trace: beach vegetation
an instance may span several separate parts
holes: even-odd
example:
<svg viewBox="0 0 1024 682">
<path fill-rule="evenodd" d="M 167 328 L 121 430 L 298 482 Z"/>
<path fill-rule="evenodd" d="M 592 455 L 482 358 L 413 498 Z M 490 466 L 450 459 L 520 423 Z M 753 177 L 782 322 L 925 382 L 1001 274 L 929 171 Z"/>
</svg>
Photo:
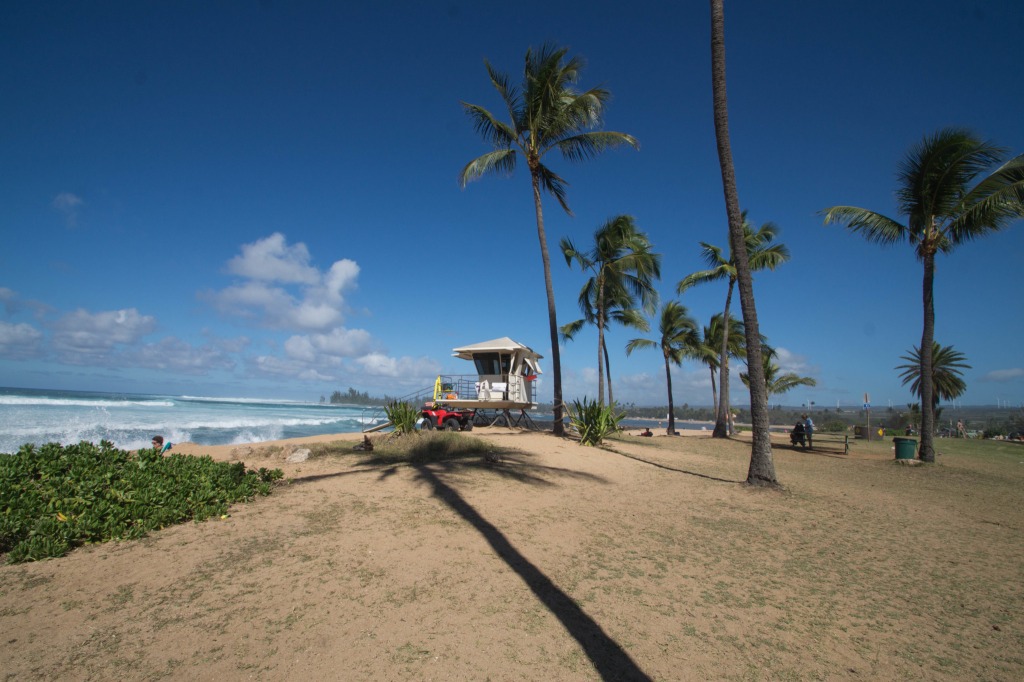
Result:
<svg viewBox="0 0 1024 682">
<path fill-rule="evenodd" d="M 854 206 L 838 205 L 823 210 L 824 224 L 839 223 L 870 241 L 884 246 L 909 243 L 923 266 L 923 325 L 918 354 L 921 409 L 921 438 L 919 458 L 928 462 L 935 462 L 934 435 L 935 427 L 934 334 L 935 322 L 934 293 L 935 259 L 938 254 L 948 254 L 961 245 L 1002 229 L 1024 216 L 1024 155 L 1015 156 L 975 183 L 978 176 L 1005 158 L 1007 151 L 963 128 L 946 128 L 925 137 L 908 151 L 898 168 L 897 213 L 905 217 L 904 223 L 874 211 Z"/>
<path fill-rule="evenodd" d="M 199 521 L 227 514 L 230 505 L 271 493 L 271 484 L 283 476 L 281 470 L 248 470 L 243 463 L 214 462 L 213 458 L 181 455 L 161 456 L 156 450 L 146 449 L 133 453 L 115 448 L 108 440 L 98 445 L 84 441 L 72 446 L 51 443 L 38 447 L 29 443 L 14 454 L 0 456 L 0 554 L 5 554 L 8 564 L 62 556 L 78 545 L 140 537 L 151 531 L 190 520 Z"/>
<path fill-rule="evenodd" d="M 653 253 L 651 244 L 646 234 L 638 230 L 633 216 L 619 215 L 609 220 L 595 232 L 593 245 L 583 252 L 567 237 L 563 237 L 559 244 L 567 265 L 578 264 L 583 271 L 593 273 L 579 292 L 578 303 L 584 319 L 562 328 L 562 338 L 571 339 L 576 325 L 586 322 L 596 326 L 598 333 L 597 361 L 598 375 L 598 404 L 604 404 L 605 374 L 607 369 L 608 391 L 608 405 L 614 404 L 609 358 L 605 342 L 605 329 L 609 321 L 616 320 L 630 326 L 639 326 L 645 332 L 649 327 L 640 311 L 649 315 L 655 312 L 658 302 L 658 295 L 653 282 L 660 278 L 661 254 Z"/>
<path fill-rule="evenodd" d="M 625 417 L 625 413 L 617 411 L 615 405 L 604 405 L 596 401 L 591 401 L 586 396 L 581 400 L 575 400 L 568 410 L 571 427 L 579 434 L 580 444 L 594 446 L 602 444 L 605 439 L 622 430 L 620 424 L 621 420 Z"/>
<path fill-rule="evenodd" d="M 683 359 L 698 354 L 701 348 L 701 340 L 696 321 L 689 315 L 686 307 L 675 301 L 669 301 L 662 306 L 659 324 L 660 337 L 658 341 L 640 338 L 632 339 L 626 346 L 626 355 L 631 355 L 633 351 L 639 348 L 656 348 L 661 351 L 665 365 L 668 405 L 668 414 L 667 435 L 676 435 L 675 424 L 675 410 L 673 398 L 671 374 L 671 364 L 681 366 Z"/>
<path fill-rule="evenodd" d="M 637 140 L 626 133 L 598 130 L 611 92 L 598 86 L 581 92 L 576 89 L 584 63 L 581 57 L 567 57 L 568 49 L 547 45 L 539 50 L 527 49 L 522 82 L 517 86 L 485 60 L 485 65 L 491 84 L 499 94 L 508 115 L 508 121 L 502 120 L 482 106 L 463 102 L 463 107 L 473 122 L 477 132 L 493 147 L 491 151 L 472 160 L 460 171 L 459 182 L 463 188 L 469 182 L 491 174 L 510 175 L 521 156 L 529 169 L 546 292 L 551 346 L 554 433 L 559 436 L 564 434 L 559 334 L 549 256 L 542 206 L 542 191 L 552 195 L 567 214 L 572 215 L 566 196 L 567 182 L 543 162 L 547 154 L 553 150 L 571 162 L 585 161 L 611 148 L 626 145 L 639 148 Z"/>
<path fill-rule="evenodd" d="M 415 431 L 416 422 L 421 418 L 421 412 L 418 408 L 407 402 L 394 400 L 388 403 L 384 408 L 385 414 L 397 433 L 411 433 Z"/>
</svg>

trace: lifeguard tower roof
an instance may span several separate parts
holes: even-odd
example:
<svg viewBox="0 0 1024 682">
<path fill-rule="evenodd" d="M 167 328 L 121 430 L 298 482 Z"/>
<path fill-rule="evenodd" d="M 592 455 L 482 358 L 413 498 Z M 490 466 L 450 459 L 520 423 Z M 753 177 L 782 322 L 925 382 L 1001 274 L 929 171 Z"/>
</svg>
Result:
<svg viewBox="0 0 1024 682">
<path fill-rule="evenodd" d="M 515 341 L 508 337 L 502 337 L 497 339 L 490 340 L 453 349 L 453 357 L 469 360 L 473 360 L 474 356 L 481 353 L 510 352 L 518 351 L 517 355 L 534 359 L 542 359 L 543 357 L 528 347 Z M 542 373 L 535 363 L 531 363 L 536 373 Z"/>
</svg>

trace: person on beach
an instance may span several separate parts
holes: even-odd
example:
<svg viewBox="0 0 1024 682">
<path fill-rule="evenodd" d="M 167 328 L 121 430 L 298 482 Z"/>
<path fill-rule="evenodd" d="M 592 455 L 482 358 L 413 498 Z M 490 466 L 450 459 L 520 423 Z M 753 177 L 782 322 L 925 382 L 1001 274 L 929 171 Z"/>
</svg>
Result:
<svg viewBox="0 0 1024 682">
<path fill-rule="evenodd" d="M 804 421 L 804 430 L 806 435 L 807 443 L 808 448 L 812 447 L 812 441 L 814 428 L 814 424 L 811 418 L 807 414 L 803 414 L 802 417 Z"/>
<path fill-rule="evenodd" d="M 798 444 L 806 448 L 805 436 L 806 436 L 805 426 L 803 421 L 798 420 L 790 434 L 791 441 L 791 445 L 796 446 Z"/>
<path fill-rule="evenodd" d="M 152 438 L 152 447 L 161 455 L 170 450 L 173 444 L 170 442 L 165 443 L 163 436 L 157 435 Z"/>
</svg>

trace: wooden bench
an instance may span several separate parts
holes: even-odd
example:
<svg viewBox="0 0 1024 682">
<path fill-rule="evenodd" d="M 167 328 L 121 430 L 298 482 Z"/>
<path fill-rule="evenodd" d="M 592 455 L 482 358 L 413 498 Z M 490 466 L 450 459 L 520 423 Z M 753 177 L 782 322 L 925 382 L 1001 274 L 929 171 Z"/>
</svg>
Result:
<svg viewBox="0 0 1024 682">
<path fill-rule="evenodd" d="M 815 431 L 811 435 L 811 446 L 789 443 L 793 450 L 825 450 L 850 455 L 850 434 L 841 432 L 829 431 Z M 806 434 L 804 437 L 806 442 Z"/>
<path fill-rule="evenodd" d="M 829 450 L 841 452 L 845 455 L 849 455 L 850 439 L 850 434 L 843 432 L 825 432 L 815 430 L 811 438 L 812 446 L 807 449 L 814 450 Z"/>
</svg>

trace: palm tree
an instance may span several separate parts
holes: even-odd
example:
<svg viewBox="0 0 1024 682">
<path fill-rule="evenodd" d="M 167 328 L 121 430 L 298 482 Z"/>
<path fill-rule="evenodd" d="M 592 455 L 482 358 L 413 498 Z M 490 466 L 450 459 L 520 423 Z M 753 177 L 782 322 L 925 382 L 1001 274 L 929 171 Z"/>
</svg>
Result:
<svg viewBox="0 0 1024 682">
<path fill-rule="evenodd" d="M 933 355 L 935 318 L 933 288 L 936 254 L 952 252 L 959 245 L 1004 228 L 1024 214 L 1024 154 L 1011 159 L 972 186 L 969 185 L 980 173 L 1003 159 L 1007 152 L 964 129 L 947 128 L 925 138 L 908 152 L 898 169 L 897 210 L 906 217 L 905 224 L 876 212 L 853 206 L 834 206 L 823 211 L 825 224 L 842 223 L 850 230 L 884 246 L 908 242 L 923 265 L 923 327 L 920 348 L 921 443 L 919 453 L 922 461 L 933 462 L 935 457 L 933 441 L 934 413 Z"/>
<path fill-rule="evenodd" d="M 534 207 L 545 282 L 552 353 L 554 433 L 564 436 L 561 372 L 557 319 L 541 199 L 542 189 L 554 196 L 567 214 L 572 215 L 566 200 L 566 181 L 541 162 L 548 152 L 556 150 L 569 161 L 582 161 L 593 157 L 609 148 L 626 144 L 638 148 L 639 144 L 634 138 L 624 133 L 593 130 L 601 123 L 604 107 L 611 94 L 603 88 L 595 88 L 579 93 L 573 87 L 579 78 L 583 63 L 580 57 L 566 58 L 567 50 L 548 45 L 536 52 L 531 48 L 526 53 L 523 80 L 519 86 L 510 85 L 508 77 L 484 61 L 490 80 L 508 110 L 509 122 L 501 121 L 483 106 L 462 102 L 463 106 L 480 134 L 493 145 L 493 150 L 469 162 L 460 173 L 459 180 L 463 189 L 468 182 L 492 173 L 507 174 L 514 170 L 519 155 L 523 156 L 530 172 Z"/>
<path fill-rule="evenodd" d="M 742 321 L 730 316 L 728 325 L 724 324 L 722 312 L 712 316 L 709 325 L 703 326 L 701 343 L 691 356 L 709 368 L 713 396 L 712 407 L 717 414 L 718 402 L 717 386 L 715 376 L 719 369 L 723 336 L 724 330 L 728 327 L 728 338 L 726 342 L 727 354 L 733 358 L 742 358 L 745 354 L 745 328 Z"/>
<path fill-rule="evenodd" d="M 747 219 L 745 210 L 742 214 L 742 229 L 751 272 L 767 269 L 773 270 L 791 257 L 785 244 L 773 244 L 779 229 L 772 223 L 765 223 L 755 232 Z M 728 325 L 731 301 L 738 274 L 734 257 L 724 258 L 722 248 L 701 241 L 702 258 L 709 268 L 691 274 L 680 281 L 677 287 L 678 294 L 697 284 L 724 280 L 728 282 L 727 293 L 723 317 Z M 717 402 L 716 423 L 712 437 L 724 437 L 728 436 L 727 421 L 729 412 L 728 353 L 723 344 L 720 349 L 719 371 L 722 400 Z"/>
<path fill-rule="evenodd" d="M 622 300 L 617 302 L 609 300 L 606 304 L 606 323 L 615 323 L 624 327 L 636 329 L 646 333 L 650 328 L 647 319 L 642 311 L 632 307 L 633 301 Z M 561 326 L 559 330 L 560 340 L 564 343 L 574 340 L 575 336 L 588 324 L 596 324 L 597 316 L 595 303 L 591 300 L 586 301 L 580 300 L 579 304 L 584 317 Z M 605 372 L 607 377 L 608 405 L 614 404 L 609 354 L 606 341 L 600 343 L 603 352 Z"/>
<path fill-rule="evenodd" d="M 773 395 L 781 395 L 798 386 L 816 386 L 816 380 L 810 377 L 803 377 L 791 372 L 780 374 L 781 368 L 774 361 L 777 357 L 776 350 L 763 346 L 764 351 L 763 355 L 764 371 L 767 393 L 769 398 Z M 748 373 L 741 373 L 740 378 L 743 383 L 748 386 L 750 381 Z"/>
<path fill-rule="evenodd" d="M 642 310 L 652 312 L 656 309 L 658 296 L 653 284 L 654 280 L 660 278 L 660 254 L 652 253 L 648 236 L 637 229 L 633 217 L 621 215 L 611 219 L 595 232 L 593 246 L 586 252 L 580 251 L 567 236 L 561 240 L 560 247 L 569 267 L 575 260 L 584 272 L 588 270 L 594 274 L 584 285 L 579 295 L 579 304 L 585 315 L 592 306 L 598 333 L 598 403 L 603 405 L 604 393 L 605 330 L 609 308 L 627 310 L 639 306 Z"/>
<path fill-rule="evenodd" d="M 966 390 L 966 385 L 962 378 L 962 369 L 971 369 L 970 365 L 966 364 L 966 356 L 951 346 L 940 346 L 937 342 L 933 342 L 932 363 L 932 382 L 934 389 L 932 400 L 933 409 L 937 410 L 940 399 L 949 401 L 960 397 Z M 910 383 L 912 393 L 921 397 L 921 369 L 920 350 L 916 345 L 907 356 L 900 356 L 910 364 L 896 366 L 901 369 L 902 385 Z"/>
<path fill-rule="evenodd" d="M 660 348 L 665 362 L 666 380 L 668 395 L 668 418 L 667 435 L 676 435 L 670 364 L 681 365 L 683 359 L 691 355 L 700 345 L 700 338 L 696 322 L 689 316 L 686 308 L 677 302 L 669 301 L 663 305 L 659 324 L 660 340 L 656 342 L 651 340 L 640 338 L 631 340 L 625 348 L 628 356 L 637 348 Z"/>
<path fill-rule="evenodd" d="M 737 280 L 746 332 L 748 361 L 750 365 L 750 401 L 753 439 L 747 483 L 759 485 L 778 485 L 771 451 L 770 430 L 767 397 L 763 374 L 761 339 L 754 296 L 750 264 L 744 238 L 742 218 L 729 137 L 726 83 L 724 17 L 723 0 L 711 0 L 711 28 L 713 104 L 716 139 L 723 183 L 723 189 L 729 224 L 730 246 L 737 270 Z"/>
</svg>

